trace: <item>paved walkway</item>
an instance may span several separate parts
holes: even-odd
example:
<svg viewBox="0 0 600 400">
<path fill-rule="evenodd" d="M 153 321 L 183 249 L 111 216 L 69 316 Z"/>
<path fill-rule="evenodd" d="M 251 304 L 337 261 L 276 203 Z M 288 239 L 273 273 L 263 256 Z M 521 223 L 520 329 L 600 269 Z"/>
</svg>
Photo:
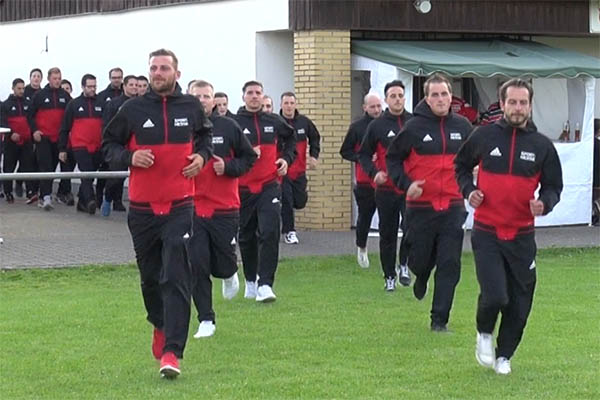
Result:
<svg viewBox="0 0 600 400">
<path fill-rule="evenodd" d="M 0 203 L 0 235 L 5 241 L 0 247 L 0 269 L 58 267 L 91 264 L 116 264 L 133 262 L 135 258 L 126 222 L 126 213 L 113 212 L 110 217 L 104 218 L 97 214 L 93 216 L 76 211 L 75 208 L 57 204 L 53 212 L 46 212 L 33 205 L 26 205 L 23 199 L 17 199 L 14 204 L 9 205 L 2 199 Z M 317 255 L 355 254 L 354 231 L 338 232 L 299 232 L 300 245 L 289 245 L 281 244 L 281 257 L 291 257 Z M 600 246 L 600 227 L 572 226 L 555 228 L 539 228 L 536 235 L 539 248 L 558 247 L 577 247 Z M 378 251 L 378 237 L 370 237 L 367 245 L 372 253 Z M 464 250 L 470 251 L 470 240 L 467 232 L 464 243 Z"/>
</svg>

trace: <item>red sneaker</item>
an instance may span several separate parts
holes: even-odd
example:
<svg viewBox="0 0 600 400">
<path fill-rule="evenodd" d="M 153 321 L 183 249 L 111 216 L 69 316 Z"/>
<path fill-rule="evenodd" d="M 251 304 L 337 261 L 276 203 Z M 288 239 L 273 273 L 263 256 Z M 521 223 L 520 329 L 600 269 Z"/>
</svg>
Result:
<svg viewBox="0 0 600 400">
<path fill-rule="evenodd" d="M 154 357 L 158 360 L 160 360 L 163 355 L 163 350 L 165 343 L 165 336 L 163 331 L 156 328 L 154 328 L 152 344 L 152 352 Z"/>
<path fill-rule="evenodd" d="M 173 379 L 177 377 L 181 372 L 179 368 L 179 364 L 177 358 L 173 352 L 166 352 L 162 357 L 160 361 L 160 369 L 159 371 L 162 378 Z"/>
</svg>

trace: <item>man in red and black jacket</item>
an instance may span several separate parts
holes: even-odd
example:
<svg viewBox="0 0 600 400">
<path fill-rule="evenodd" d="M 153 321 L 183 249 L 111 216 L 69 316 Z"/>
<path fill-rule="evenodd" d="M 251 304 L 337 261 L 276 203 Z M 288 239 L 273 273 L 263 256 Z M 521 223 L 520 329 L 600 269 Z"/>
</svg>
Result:
<svg viewBox="0 0 600 400">
<path fill-rule="evenodd" d="M 473 128 L 467 119 L 450 111 L 451 85 L 446 77 L 435 74 L 424 83 L 425 98 L 416 106 L 413 117 L 389 146 L 386 158 L 389 176 L 396 186 L 406 192 L 406 223 L 410 250 L 408 264 L 416 278 L 413 287 L 414 296 L 420 300 L 424 297 L 431 272 L 436 267 L 433 299 L 431 313 L 431 329 L 435 332 L 447 332 L 447 325 L 456 287 L 460 279 L 462 245 L 464 232 L 462 227 L 466 217 L 465 205 L 454 177 L 454 156 Z"/>
<path fill-rule="evenodd" d="M 206 115 L 213 124 L 213 156 L 202 170 L 195 178 L 195 187 L 194 204 L 195 212 L 193 228 L 194 232 L 190 246 L 192 266 L 196 280 L 193 291 L 193 298 L 198 312 L 199 326 L 195 338 L 212 336 L 215 331 L 215 315 L 212 305 L 212 287 L 211 276 L 223 279 L 223 298 L 231 299 L 237 294 L 239 287 L 236 247 L 238 234 L 240 200 L 239 196 L 238 177 L 247 172 L 256 160 L 257 155 L 237 123 L 232 119 L 211 113 L 214 106 L 214 87 L 204 80 L 196 80 L 190 88 L 189 93 L 200 100 Z"/>
<path fill-rule="evenodd" d="M 358 264 L 363 268 L 369 268 L 369 263 L 367 245 L 368 234 L 370 229 L 371 221 L 376 209 L 374 183 L 362 168 L 359 162 L 359 150 L 368 126 L 370 122 L 379 117 L 382 111 L 381 98 L 376 94 L 372 93 L 366 95 L 363 100 L 363 107 L 364 115 L 359 119 L 353 122 L 350 126 L 340 149 L 340 153 L 342 158 L 355 163 L 355 169 L 354 174 L 356 182 L 353 190 L 358 210 L 356 226 L 356 235 L 357 257 Z"/>
<path fill-rule="evenodd" d="M 405 220 L 405 201 L 404 192 L 396 187 L 388 177 L 385 159 L 387 148 L 395 137 L 399 135 L 405 124 L 412 118 L 412 114 L 405 110 L 404 83 L 398 79 L 386 84 L 384 89 L 386 102 L 388 107 L 380 118 L 373 120 L 368 126 L 359 151 L 359 160 L 363 169 L 376 185 L 375 198 L 379 219 L 379 234 L 380 260 L 384 276 L 386 291 L 394 291 L 396 284 L 396 255 L 399 220 L 402 216 L 402 227 L 403 235 L 398 256 L 400 264 L 398 272 L 398 282 L 404 286 L 409 286 L 411 279 L 407 264 L 408 254 Z"/>
<path fill-rule="evenodd" d="M 71 144 L 72 153 L 80 171 L 97 171 L 102 160 L 100 149 L 102 134 L 102 118 L 103 106 L 97 101 L 96 92 L 96 77 L 90 74 L 86 74 L 81 78 L 82 94 L 68 103 L 61 127 L 58 147 L 59 151 L 59 158 L 63 163 L 67 163 L 68 145 Z M 92 179 L 82 179 L 78 195 L 77 210 L 95 214 L 97 206 Z M 102 193 L 104 180 L 97 179 L 97 192 Z"/>
<path fill-rule="evenodd" d="M 29 111 L 28 118 L 30 128 L 33 133 L 33 138 L 36 149 L 38 164 L 40 172 L 55 172 L 58 162 L 58 140 L 63 117 L 68 103 L 72 98 L 60 85 L 62 77 L 60 69 L 55 67 L 48 70 L 48 85 L 34 95 Z M 40 180 L 40 189 L 41 207 L 48 211 L 53 209 L 51 196 L 53 179 Z M 70 205 L 72 200 L 70 180 L 61 180 L 58 192 L 58 196 Z M 61 162 L 61 171 L 68 168 Z"/>
<path fill-rule="evenodd" d="M 504 114 L 503 119 L 493 124 L 478 128 L 460 150 L 455 159 L 456 175 L 462 194 L 475 209 L 473 229 L 471 239 L 480 291 L 476 317 L 477 328 L 476 357 L 480 365 L 492 368 L 499 374 L 511 373 L 510 360 L 520 342 L 532 305 L 536 280 L 536 247 L 534 229 L 534 217 L 549 214 L 559 201 L 563 186 L 561 164 L 555 148 L 549 139 L 538 131 L 530 118 L 532 107 L 533 90 L 529 82 L 519 79 L 511 79 L 500 88 L 500 103 Z M 493 333 L 500 312 L 502 314 L 495 352 L 493 346 Z M 477 184 L 473 183 L 473 169 L 479 165 Z"/>
<path fill-rule="evenodd" d="M 304 208 L 308 199 L 306 174 L 307 164 L 307 146 L 309 149 L 308 168 L 315 169 L 318 163 L 320 148 L 320 135 L 314 123 L 307 117 L 299 113 L 296 108 L 296 95 L 291 92 L 286 92 L 281 95 L 281 107 L 280 114 L 295 131 L 296 135 L 296 150 L 297 156 L 295 160 L 289 167 L 287 173 L 282 180 L 282 208 L 281 212 L 282 222 L 282 230 L 285 244 L 299 244 L 295 228 L 295 222 L 294 209 L 300 209 Z"/>
<path fill-rule="evenodd" d="M 24 81 L 19 78 L 12 81 L 12 87 L 13 93 L 0 105 L 0 126 L 10 128 L 9 132 L 5 134 L 3 139 L 4 145 L 3 172 L 10 173 L 14 172 L 18 161 L 20 172 L 32 172 L 34 165 L 34 156 L 31 132 L 26 115 L 29 107 L 29 103 L 24 96 Z M 4 188 L 5 199 L 9 203 L 14 203 L 13 188 L 13 180 L 5 180 L 3 184 Z M 27 198 L 37 197 L 33 181 L 26 181 L 26 192 Z"/>
<path fill-rule="evenodd" d="M 262 112 L 263 85 L 256 81 L 245 82 L 242 90 L 245 106 L 240 108 L 234 118 L 256 151 L 258 158 L 250 171 L 240 177 L 239 184 L 241 202 L 240 219 L 240 233 L 239 242 L 246 282 L 245 297 L 255 299 L 259 302 L 275 301 L 276 297 L 272 289 L 278 262 L 280 230 L 280 191 L 278 178 L 285 175 L 289 166 L 295 159 L 295 131 L 277 114 Z M 281 141 L 281 154 L 278 158 L 278 145 Z"/>
<path fill-rule="evenodd" d="M 189 327 L 191 294 L 193 278 L 189 255 L 189 243 L 192 233 L 194 179 L 211 155 L 211 124 L 205 116 L 198 99 L 182 94 L 181 89 L 176 82 L 180 75 L 177 58 L 172 51 L 161 49 L 150 53 L 149 61 L 151 85 L 152 90 L 144 95 L 127 101 L 104 130 L 102 150 L 112 170 L 130 166 L 129 189 L 130 206 L 128 217 L 128 223 L 140 272 L 142 293 L 149 320 L 154 326 L 152 348 L 154 356 L 160 360 L 160 375 L 172 379 L 180 374 L 178 359 L 183 357 Z"/>
<path fill-rule="evenodd" d="M 109 72 L 109 78 L 110 82 L 108 86 L 97 95 L 98 104 L 104 107 L 109 102 L 115 99 L 120 96 L 123 92 L 122 88 L 123 78 L 123 70 L 118 67 L 114 67 Z"/>
</svg>

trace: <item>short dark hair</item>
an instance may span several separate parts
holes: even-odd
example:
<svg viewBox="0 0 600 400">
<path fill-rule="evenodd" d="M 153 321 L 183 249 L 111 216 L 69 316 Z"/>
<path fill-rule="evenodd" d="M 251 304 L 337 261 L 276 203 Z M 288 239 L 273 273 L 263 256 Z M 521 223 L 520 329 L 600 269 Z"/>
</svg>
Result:
<svg viewBox="0 0 600 400">
<path fill-rule="evenodd" d="M 433 83 L 445 83 L 451 95 L 452 93 L 452 87 L 450 82 L 448 78 L 447 78 L 443 75 L 436 73 L 431 76 L 425 81 L 424 86 L 424 93 L 425 97 L 427 97 L 429 93 L 429 86 Z"/>
<path fill-rule="evenodd" d="M 168 49 L 161 48 L 150 53 L 149 56 L 149 61 L 152 57 L 161 56 L 168 56 L 172 57 L 173 62 L 173 66 L 177 71 L 178 67 L 178 60 L 175 54 L 170 50 L 166 50 Z"/>
<path fill-rule="evenodd" d="M 142 75 L 138 76 L 136 78 L 138 81 L 141 80 L 148 82 L 148 78 L 146 76 Z"/>
<path fill-rule="evenodd" d="M 17 78 L 12 81 L 12 88 L 14 88 L 17 84 L 21 83 L 23 84 L 25 83 L 23 79 L 19 78 Z"/>
<path fill-rule="evenodd" d="M 284 96 L 293 97 L 295 98 L 293 99 L 296 99 L 296 95 L 292 92 L 291 91 L 287 91 L 287 92 L 282 93 L 280 99 L 281 100 L 282 100 Z"/>
<path fill-rule="evenodd" d="M 263 84 L 259 82 L 254 80 L 251 80 L 244 83 L 242 90 L 243 93 L 245 93 L 248 86 L 260 86 L 262 90 L 263 88 L 264 90 Z"/>
<path fill-rule="evenodd" d="M 53 67 L 48 70 L 47 78 L 49 79 L 51 75 L 56 74 L 61 74 L 61 70 L 57 67 Z"/>
<path fill-rule="evenodd" d="M 125 76 L 123 80 L 125 86 L 128 82 L 133 79 L 138 80 L 138 78 L 134 75 L 128 75 L 126 76 Z"/>
<path fill-rule="evenodd" d="M 38 72 L 43 76 L 42 72 L 40 68 L 33 68 L 30 72 L 29 76 L 31 79 L 31 77 L 34 72 Z"/>
<path fill-rule="evenodd" d="M 405 90 L 405 86 L 403 82 L 400 80 L 394 80 L 392 81 L 387 83 L 384 88 L 384 94 L 387 98 L 387 91 L 392 87 L 400 87 L 404 90 Z"/>
<path fill-rule="evenodd" d="M 62 79 L 60 85 L 61 83 L 61 87 L 64 84 L 68 84 L 71 88 L 72 90 L 72 85 L 70 81 L 66 79 Z"/>
<path fill-rule="evenodd" d="M 216 92 L 214 96 L 216 98 L 224 98 L 228 99 L 228 97 L 226 93 L 222 92 Z"/>
<path fill-rule="evenodd" d="M 117 67 L 110 69 L 109 74 L 109 80 L 113 72 L 117 71 L 121 73 L 123 76 L 123 71 L 120 67 Z"/>
<path fill-rule="evenodd" d="M 96 77 L 93 75 L 88 73 L 84 75 L 83 76 L 81 80 L 81 84 L 83 86 L 81 87 L 86 86 L 87 80 L 96 80 Z"/>
<path fill-rule="evenodd" d="M 529 102 L 532 103 L 533 93 L 533 89 L 531 85 L 528 81 L 518 78 L 512 78 L 503 84 L 500 89 L 500 99 L 502 104 L 506 101 L 507 91 L 509 87 L 526 88 L 529 94 Z"/>
</svg>

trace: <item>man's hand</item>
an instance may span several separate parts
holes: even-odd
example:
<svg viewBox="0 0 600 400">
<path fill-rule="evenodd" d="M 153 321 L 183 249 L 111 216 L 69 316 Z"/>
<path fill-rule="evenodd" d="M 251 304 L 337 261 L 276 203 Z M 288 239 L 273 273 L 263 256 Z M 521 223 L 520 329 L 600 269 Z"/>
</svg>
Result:
<svg viewBox="0 0 600 400">
<path fill-rule="evenodd" d="M 10 137 L 10 138 L 13 142 L 18 143 L 21 137 L 18 133 L 14 132 L 13 132 Z"/>
<path fill-rule="evenodd" d="M 41 131 L 38 130 L 33 133 L 33 138 L 35 142 L 40 142 L 42 138 L 43 134 Z"/>
<path fill-rule="evenodd" d="M 134 151 L 132 158 L 132 166 L 142 168 L 150 168 L 154 163 L 154 156 L 151 149 L 142 149 Z"/>
<path fill-rule="evenodd" d="M 484 195 L 482 191 L 478 189 L 476 189 L 471 192 L 468 197 L 468 203 L 474 208 L 476 208 L 480 206 L 484 199 Z"/>
<path fill-rule="evenodd" d="M 59 152 L 59 153 L 58 157 L 61 162 L 66 163 L 67 161 L 67 152 Z"/>
<path fill-rule="evenodd" d="M 215 158 L 215 162 L 213 164 L 213 168 L 217 176 L 220 176 L 224 174 L 225 170 L 225 164 L 223 159 L 215 155 L 212 157 Z"/>
<path fill-rule="evenodd" d="M 260 146 L 256 146 L 254 147 L 253 148 L 253 149 L 257 155 L 257 158 L 260 158 L 261 154 L 261 151 Z"/>
<path fill-rule="evenodd" d="M 412 182 L 408 189 L 406 194 L 408 198 L 417 200 L 423 193 L 423 188 L 421 187 L 425 182 L 425 180 L 417 180 Z"/>
<path fill-rule="evenodd" d="M 374 182 L 378 185 L 382 185 L 383 184 L 387 181 L 388 177 L 387 173 L 383 171 L 378 171 L 374 178 Z"/>
<path fill-rule="evenodd" d="M 282 158 L 280 158 L 276 160 L 275 164 L 278 166 L 277 173 L 278 176 L 283 176 L 287 174 L 288 165 L 287 161 Z"/>
<path fill-rule="evenodd" d="M 196 153 L 187 156 L 187 159 L 191 161 L 189 165 L 183 168 L 182 173 L 187 178 L 192 178 L 198 174 L 204 165 L 204 160 L 202 156 Z"/>
<path fill-rule="evenodd" d="M 318 159 L 315 158 L 311 156 L 309 156 L 308 161 L 308 168 L 311 169 L 316 169 L 318 164 Z"/>
<path fill-rule="evenodd" d="M 373 153 L 372 158 L 372 162 L 374 163 L 376 162 L 378 158 L 377 153 Z"/>
<path fill-rule="evenodd" d="M 544 209 L 544 205 L 542 201 L 540 200 L 533 200 L 533 199 L 529 201 L 530 206 L 530 210 L 532 214 L 534 217 L 543 215 Z"/>
</svg>

